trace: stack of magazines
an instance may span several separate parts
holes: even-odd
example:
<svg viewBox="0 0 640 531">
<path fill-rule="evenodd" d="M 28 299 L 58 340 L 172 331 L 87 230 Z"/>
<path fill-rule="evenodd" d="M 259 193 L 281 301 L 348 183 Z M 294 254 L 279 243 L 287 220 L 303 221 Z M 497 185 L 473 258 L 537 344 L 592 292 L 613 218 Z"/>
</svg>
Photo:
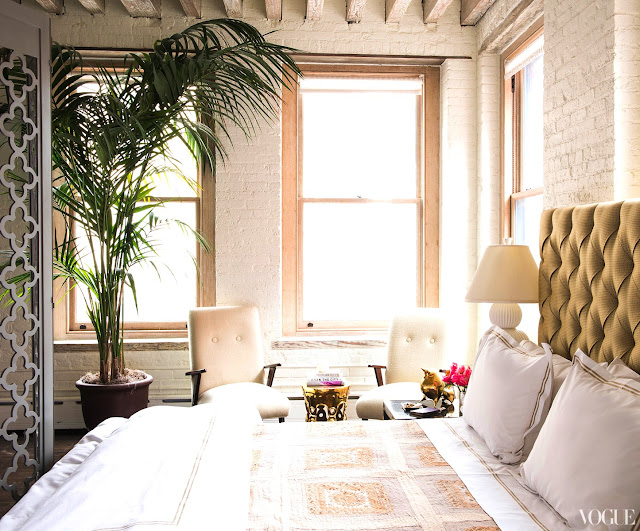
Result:
<svg viewBox="0 0 640 531">
<path fill-rule="evenodd" d="M 313 375 L 308 377 L 307 383 L 307 387 L 316 387 L 339 386 L 344 386 L 344 381 L 341 374 L 338 372 L 318 372 Z"/>
</svg>

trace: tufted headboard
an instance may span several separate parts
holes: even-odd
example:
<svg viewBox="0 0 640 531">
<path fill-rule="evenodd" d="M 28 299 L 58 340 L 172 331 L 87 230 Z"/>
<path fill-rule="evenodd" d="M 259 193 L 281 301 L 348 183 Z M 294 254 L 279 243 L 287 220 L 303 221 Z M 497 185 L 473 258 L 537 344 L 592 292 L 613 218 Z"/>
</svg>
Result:
<svg viewBox="0 0 640 531">
<path fill-rule="evenodd" d="M 634 370 L 640 373 L 640 201 L 613 202 L 545 210 L 542 215 L 540 236 L 541 258 L 539 274 L 539 295 L 540 319 L 538 339 L 540 343 L 549 343 L 555 353 L 570 358 L 578 347 L 597 362 L 610 361 L 619 355 Z"/>
</svg>

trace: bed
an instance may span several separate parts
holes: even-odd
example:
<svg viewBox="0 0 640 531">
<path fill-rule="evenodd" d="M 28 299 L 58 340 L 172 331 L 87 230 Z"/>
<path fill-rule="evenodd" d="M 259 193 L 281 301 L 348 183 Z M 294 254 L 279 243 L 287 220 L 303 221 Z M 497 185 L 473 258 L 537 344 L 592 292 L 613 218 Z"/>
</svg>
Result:
<svg viewBox="0 0 640 531">
<path fill-rule="evenodd" d="M 198 528 L 268 530 L 373 530 L 460 529 L 487 530 L 569 529 L 565 521 L 545 500 L 525 486 L 519 464 L 507 464 L 494 456 L 481 436 L 463 418 L 367 422 L 262 424 L 256 411 L 221 408 L 208 404 L 186 409 L 157 406 L 143 411 L 128 419 L 110 418 L 84 437 L 79 444 L 53 467 L 1 521 L 0 529 L 194 529 Z M 637 373 L 640 369 L 640 266 L 640 208 L 640 202 L 626 202 L 545 210 L 541 222 L 540 313 L 539 342 L 550 343 L 555 353 L 569 358 L 578 347 L 595 360 L 608 362 L 618 355 Z"/>
</svg>

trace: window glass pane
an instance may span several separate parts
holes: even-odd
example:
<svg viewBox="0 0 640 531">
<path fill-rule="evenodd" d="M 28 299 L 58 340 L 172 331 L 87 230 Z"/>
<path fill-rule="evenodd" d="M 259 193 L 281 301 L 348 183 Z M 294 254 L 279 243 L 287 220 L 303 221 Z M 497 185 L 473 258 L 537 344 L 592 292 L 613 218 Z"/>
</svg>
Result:
<svg viewBox="0 0 640 531">
<path fill-rule="evenodd" d="M 173 139 L 168 145 L 169 157 L 165 160 L 158 156 L 153 163 L 158 169 L 169 170 L 151 177 L 154 184 L 153 196 L 158 197 L 197 197 L 197 181 L 198 171 L 197 162 L 191 154 L 187 146 L 179 139 Z M 97 83 L 90 82 L 81 86 L 79 91 L 85 93 L 96 93 L 99 87 Z M 187 178 L 187 182 L 170 169 L 174 166 Z M 195 121 L 196 116 L 195 112 L 188 113 L 189 119 Z"/>
<path fill-rule="evenodd" d="M 305 203 L 303 207 L 303 292 L 304 296 L 303 317 L 304 321 L 323 320 L 386 320 L 398 310 L 416 307 L 418 282 L 417 275 L 417 204 L 385 204 Z"/>
<path fill-rule="evenodd" d="M 520 191 L 543 186 L 543 56 L 540 56 L 523 68 L 522 115 L 521 175 L 521 184 Z"/>
<path fill-rule="evenodd" d="M 193 261 L 196 251 L 196 243 L 192 236 L 185 234 L 181 228 L 173 224 L 151 233 L 158 256 L 152 259 L 158 269 L 158 273 L 151 264 L 134 266 L 131 270 L 135 282 L 138 301 L 138 312 L 129 289 L 125 300 L 125 320 L 129 322 L 176 322 L 186 321 L 189 309 L 196 305 L 197 273 Z M 170 202 L 163 208 L 157 209 L 156 214 L 160 219 L 176 219 L 188 224 L 192 227 L 196 227 L 196 204 L 192 202 Z M 76 321 L 80 323 L 88 323 L 89 321 L 81 291 L 76 289 Z M 86 249 L 87 239 L 78 234 L 78 245 Z"/>
<path fill-rule="evenodd" d="M 417 79 L 395 80 L 370 79 L 364 80 L 324 80 L 335 84 L 335 90 L 301 88 L 302 108 L 302 189 L 304 198 L 416 198 L 416 185 L 419 171 L 418 152 L 419 133 L 418 129 L 419 93 L 416 89 Z M 313 79 L 314 87 L 322 80 Z"/>
<path fill-rule="evenodd" d="M 540 260 L 539 247 L 539 231 L 540 219 L 543 208 L 543 194 L 532 196 L 515 200 L 515 218 L 514 243 L 529 246 L 532 254 L 538 264 Z"/>
</svg>

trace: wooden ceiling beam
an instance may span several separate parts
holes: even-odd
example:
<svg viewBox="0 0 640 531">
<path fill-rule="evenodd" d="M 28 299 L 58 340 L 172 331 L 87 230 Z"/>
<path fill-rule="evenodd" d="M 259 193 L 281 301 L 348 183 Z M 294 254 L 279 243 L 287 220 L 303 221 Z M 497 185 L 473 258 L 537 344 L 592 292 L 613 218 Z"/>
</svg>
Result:
<svg viewBox="0 0 640 531">
<path fill-rule="evenodd" d="M 265 0 L 266 14 L 268 20 L 277 21 L 282 21 L 282 0 Z"/>
<path fill-rule="evenodd" d="M 240 19 L 243 17 L 243 5 L 242 0 L 223 0 L 228 19 L 229 18 Z"/>
<path fill-rule="evenodd" d="M 363 11 L 367 0 L 347 0 L 347 6 L 346 21 L 352 23 L 356 23 L 361 22 Z"/>
<path fill-rule="evenodd" d="M 37 0 L 38 4 L 46 11 L 49 13 L 60 14 L 64 14 L 64 4 L 63 0 Z"/>
<path fill-rule="evenodd" d="M 82 6 L 88 11 L 93 14 L 105 14 L 105 0 L 79 0 Z"/>
<path fill-rule="evenodd" d="M 136 18 L 140 17 L 147 18 L 161 18 L 161 13 L 160 0 L 120 0 L 128 12 L 130 16 Z"/>
<path fill-rule="evenodd" d="M 461 25 L 466 26 L 476 24 L 493 4 L 496 0 L 461 0 Z"/>
<path fill-rule="evenodd" d="M 313 20 L 313 21 L 321 19 L 322 15 L 324 0 L 307 0 L 306 6 L 306 20 Z"/>
<path fill-rule="evenodd" d="M 400 20 L 406 11 L 411 1 L 412 0 L 386 0 L 386 23 L 395 23 L 400 22 Z"/>
<path fill-rule="evenodd" d="M 202 17 L 201 0 L 180 0 L 183 10 L 188 17 L 193 17 L 199 19 Z"/>
<path fill-rule="evenodd" d="M 424 0 L 423 5 L 423 11 L 424 23 L 433 23 L 438 22 L 439 19 L 444 13 L 449 6 L 453 0 Z"/>
</svg>

